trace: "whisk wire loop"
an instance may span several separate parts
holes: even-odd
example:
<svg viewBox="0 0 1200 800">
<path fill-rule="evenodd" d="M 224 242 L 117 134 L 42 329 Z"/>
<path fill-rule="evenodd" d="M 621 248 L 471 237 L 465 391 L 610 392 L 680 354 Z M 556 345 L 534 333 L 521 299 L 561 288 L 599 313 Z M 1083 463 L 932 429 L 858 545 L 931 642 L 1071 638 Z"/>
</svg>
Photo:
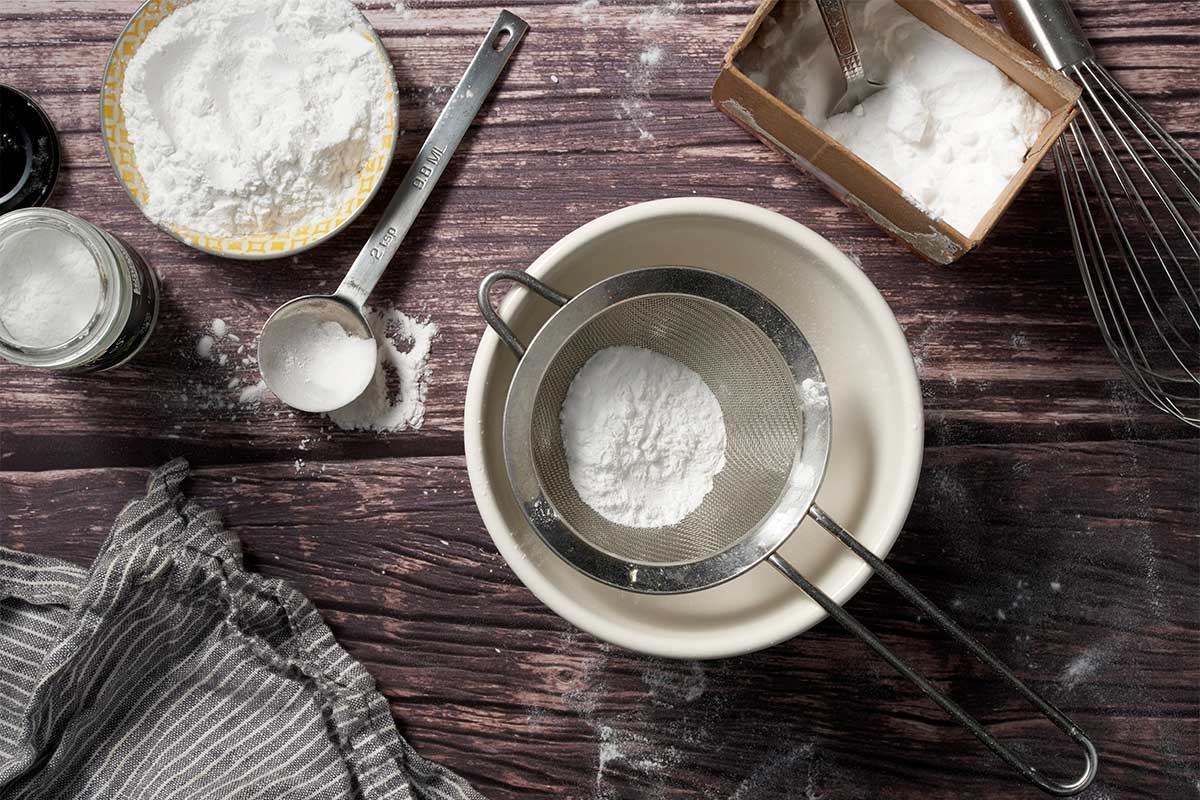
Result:
<svg viewBox="0 0 1200 800">
<path fill-rule="evenodd" d="M 1200 166 L 1093 58 L 1087 58 L 1062 69 L 1083 87 L 1078 115 L 1053 150 L 1066 210 L 1068 227 L 1087 295 L 1104 341 L 1124 375 L 1151 404 L 1189 424 L 1200 428 L 1200 297 L 1196 276 L 1200 274 L 1200 200 Z"/>
</svg>

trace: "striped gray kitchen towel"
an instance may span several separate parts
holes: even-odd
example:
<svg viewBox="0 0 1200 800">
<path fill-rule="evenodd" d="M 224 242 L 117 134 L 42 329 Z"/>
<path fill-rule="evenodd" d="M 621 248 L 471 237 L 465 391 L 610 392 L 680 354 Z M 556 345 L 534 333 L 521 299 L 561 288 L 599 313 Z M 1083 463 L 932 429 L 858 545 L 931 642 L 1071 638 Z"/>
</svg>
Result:
<svg viewBox="0 0 1200 800">
<path fill-rule="evenodd" d="M 132 501 L 121 513 L 89 571 L 58 560 L 0 548 L 0 796 L 6 800 L 127 800 L 373 799 L 480 800 L 481 796 L 456 774 L 420 758 L 398 734 L 388 706 L 368 672 L 339 646 L 311 603 L 285 583 L 245 571 L 237 537 L 224 530 L 216 514 L 187 500 L 179 488 L 189 473 L 187 463 L 177 459 L 152 474 L 145 498 Z"/>
</svg>

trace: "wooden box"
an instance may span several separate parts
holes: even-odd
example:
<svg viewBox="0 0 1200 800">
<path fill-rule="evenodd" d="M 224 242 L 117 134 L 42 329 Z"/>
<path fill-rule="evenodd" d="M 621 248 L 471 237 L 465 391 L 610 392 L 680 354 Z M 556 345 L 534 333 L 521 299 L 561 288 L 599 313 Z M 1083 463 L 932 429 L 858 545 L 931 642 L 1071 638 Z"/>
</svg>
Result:
<svg viewBox="0 0 1200 800">
<path fill-rule="evenodd" d="M 918 207 L 898 186 L 765 89 L 749 79 L 737 66 L 738 55 L 755 39 L 763 23 L 781 0 L 763 0 L 740 37 L 728 51 L 711 95 L 714 105 L 753 134 L 823 182 L 846 205 L 859 210 L 918 254 L 935 263 L 950 264 L 978 245 L 987 235 L 1075 114 L 1080 88 L 995 27 L 953 0 L 897 0 L 898 4 L 921 21 L 996 66 L 1046 108 L 1051 114 L 1021 167 L 975 229 L 967 236 Z"/>
</svg>

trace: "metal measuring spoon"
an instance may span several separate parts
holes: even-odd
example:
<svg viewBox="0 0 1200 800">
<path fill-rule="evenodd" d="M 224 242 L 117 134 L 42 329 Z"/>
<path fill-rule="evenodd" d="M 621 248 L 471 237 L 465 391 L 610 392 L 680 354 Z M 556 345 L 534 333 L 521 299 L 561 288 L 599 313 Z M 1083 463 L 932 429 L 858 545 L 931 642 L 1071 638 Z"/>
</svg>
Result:
<svg viewBox="0 0 1200 800">
<path fill-rule="evenodd" d="M 520 17 L 502 10 L 438 118 L 383 215 L 336 291 L 331 295 L 305 295 L 289 301 L 273 312 L 263 327 L 258 344 L 260 373 L 267 386 L 284 402 L 303 411 L 318 412 L 332 411 L 346 403 L 325 408 L 318 398 L 290 399 L 279 392 L 287 385 L 286 374 L 297 366 L 273 355 L 284 352 L 285 341 L 298 324 L 318 325 L 335 321 L 350 337 L 375 340 L 363 306 L 404 238 L 486 98 L 528 27 Z M 372 381 L 375 363 L 361 376 L 343 376 L 349 382 L 340 396 L 358 397 Z"/>
<path fill-rule="evenodd" d="M 850 111 L 881 89 L 886 88 L 884 84 L 873 81 L 868 78 L 848 20 L 847 12 L 843 0 L 815 0 L 838 59 L 846 81 L 846 88 L 844 93 L 828 113 L 832 116 Z"/>
</svg>

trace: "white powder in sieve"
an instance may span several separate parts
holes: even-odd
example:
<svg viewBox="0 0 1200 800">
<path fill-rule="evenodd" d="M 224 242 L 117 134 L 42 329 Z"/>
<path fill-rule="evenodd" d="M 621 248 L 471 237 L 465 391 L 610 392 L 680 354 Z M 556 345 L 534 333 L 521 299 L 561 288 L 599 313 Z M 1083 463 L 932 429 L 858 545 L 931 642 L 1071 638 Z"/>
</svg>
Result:
<svg viewBox="0 0 1200 800">
<path fill-rule="evenodd" d="M 0 249 L 0 333 L 15 344 L 28 347 L 47 348 L 63 344 L 81 332 L 97 312 L 101 293 L 101 279 L 99 269 L 90 251 L 71 234 L 51 228 L 36 228 L 17 232 L 6 238 Z"/>
<path fill-rule="evenodd" d="M 273 233 L 330 218 L 352 200 L 359 189 L 358 171 L 370 155 L 381 150 L 388 109 L 388 71 L 360 14 L 348 0 L 255 0 L 198 0 L 170 14 L 148 35 L 127 67 L 120 101 L 138 169 L 148 188 L 147 213 L 154 220 L 214 235 Z"/>
<path fill-rule="evenodd" d="M 419 321 L 395 309 L 384 310 L 367 307 L 367 316 L 376 338 L 378 356 L 373 379 L 357 399 L 345 406 L 329 413 L 330 419 L 341 429 L 383 432 L 394 432 L 407 429 L 418 429 L 423 425 L 429 372 L 429 358 L 439 327 L 432 321 Z M 407 342 L 410 346 L 405 351 L 397 347 L 397 341 Z"/>
<path fill-rule="evenodd" d="M 924 24 L 892 0 L 847 3 L 850 20 L 869 75 L 887 86 L 850 112 L 831 117 L 827 114 L 844 89 L 844 79 L 819 15 L 811 3 L 781 3 L 737 62 L 750 79 L 774 94 L 895 183 L 916 204 L 966 235 L 974 230 L 1017 172 L 1049 117 L 1049 112 L 994 65 Z"/>
<path fill-rule="evenodd" d="M 372 377 L 376 360 L 376 345 L 373 339 L 354 336 L 335 321 L 318 319 L 315 315 L 295 314 L 272 322 L 259 340 L 260 369 L 276 395 L 289 406 L 304 411 L 326 411 L 344 406 L 359 396 Z"/>
<path fill-rule="evenodd" d="M 570 477 L 581 499 L 604 518 L 626 526 L 647 528 L 676 524 L 699 506 L 713 485 L 713 479 L 725 466 L 726 433 L 722 411 L 716 397 L 698 374 L 672 358 L 641 348 L 622 346 L 600 350 L 584 364 L 572 381 L 561 410 L 561 431 Z"/>
</svg>

